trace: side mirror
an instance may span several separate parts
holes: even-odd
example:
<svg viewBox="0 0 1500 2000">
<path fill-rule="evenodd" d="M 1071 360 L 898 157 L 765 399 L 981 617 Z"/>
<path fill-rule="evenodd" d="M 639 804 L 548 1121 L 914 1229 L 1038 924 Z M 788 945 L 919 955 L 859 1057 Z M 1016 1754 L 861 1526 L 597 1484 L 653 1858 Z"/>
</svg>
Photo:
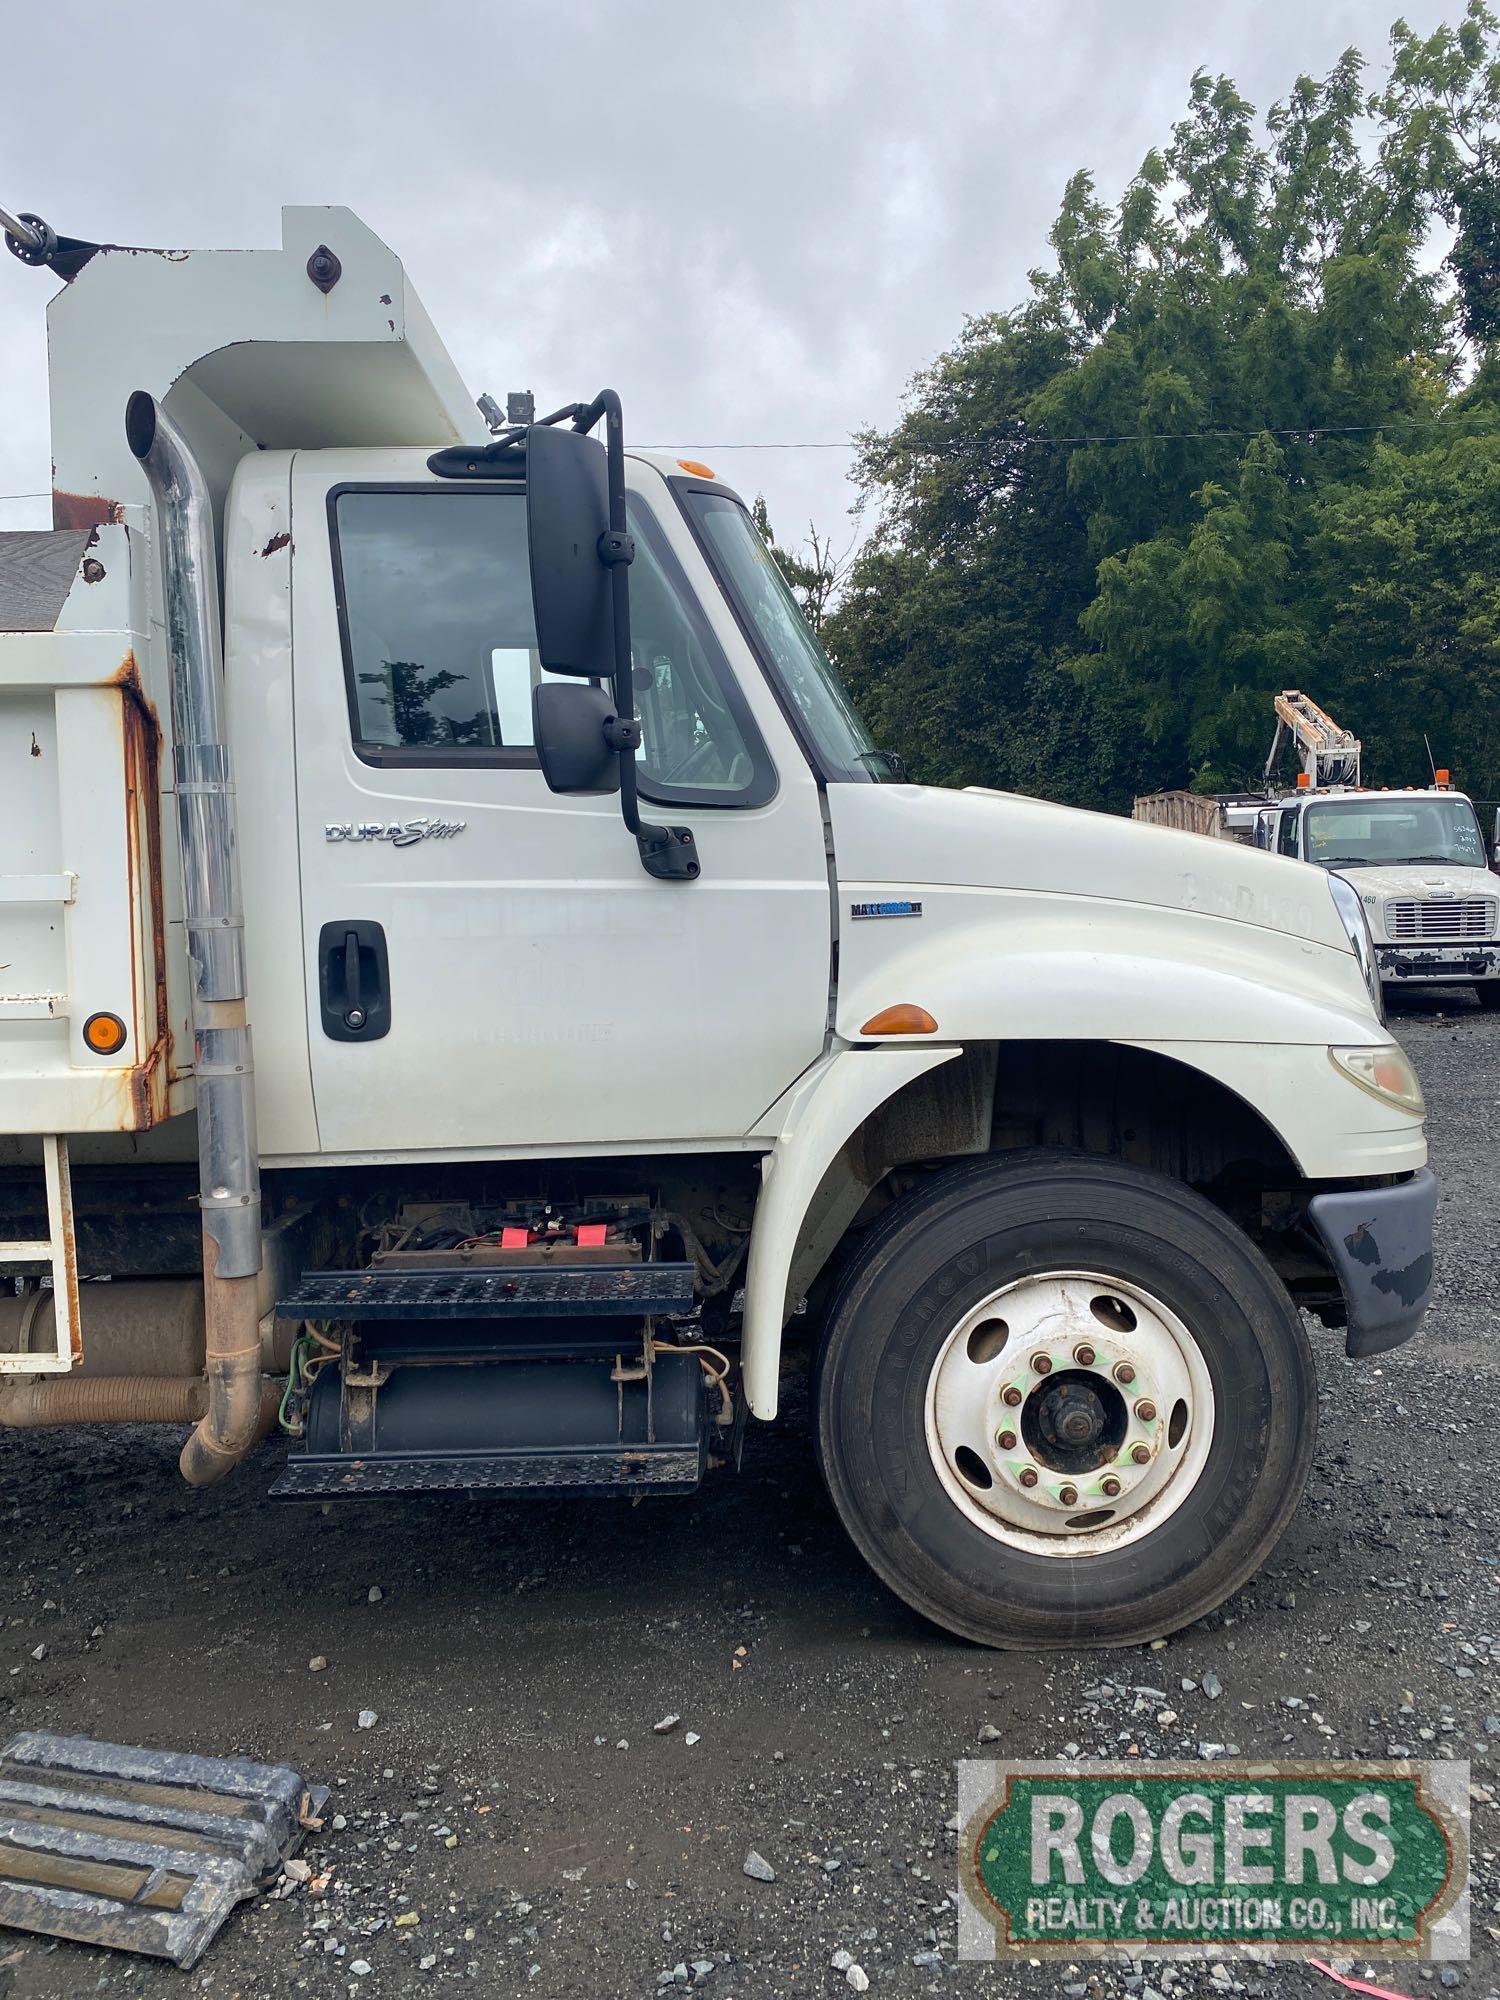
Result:
<svg viewBox="0 0 1500 2000">
<path fill-rule="evenodd" d="M 619 791 L 621 780 L 620 753 L 614 745 L 616 711 L 612 694 L 605 687 L 554 681 L 538 683 L 533 690 L 533 737 L 544 779 L 553 793 L 606 794 Z"/>
<path fill-rule="evenodd" d="M 538 654 L 549 672 L 608 683 L 612 693 L 541 684 L 533 700 L 534 736 L 547 784 L 553 791 L 619 791 L 623 823 L 636 839 L 642 867 L 657 880 L 694 880 L 701 871 L 691 828 L 647 824 L 639 812 L 635 755 L 642 731 L 634 715 L 628 574 L 635 550 L 628 526 L 622 416 L 618 394 L 605 390 L 588 405 L 570 405 L 525 430 L 529 558 Z M 602 418 L 605 424 L 606 445 L 587 435 Z M 613 782 L 607 782 L 601 747 L 616 765 Z"/>
<path fill-rule="evenodd" d="M 532 425 L 526 435 L 527 516 L 529 560 L 538 651 L 545 670 L 606 681 L 616 673 L 610 568 L 601 560 L 600 545 L 610 523 L 606 450 L 599 440 L 560 425 Z"/>
</svg>

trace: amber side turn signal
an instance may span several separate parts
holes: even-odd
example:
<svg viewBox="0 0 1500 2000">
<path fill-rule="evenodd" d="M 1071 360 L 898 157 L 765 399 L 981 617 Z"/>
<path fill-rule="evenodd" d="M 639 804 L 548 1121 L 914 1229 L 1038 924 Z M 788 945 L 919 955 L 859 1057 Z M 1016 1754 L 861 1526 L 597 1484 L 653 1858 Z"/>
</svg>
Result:
<svg viewBox="0 0 1500 2000">
<path fill-rule="evenodd" d="M 863 1025 L 861 1035 L 930 1034 L 937 1031 L 938 1023 L 926 1009 L 910 1003 L 900 1003 L 881 1010 Z"/>
<path fill-rule="evenodd" d="M 125 1024 L 118 1016 L 107 1012 L 99 1012 L 90 1016 L 83 1025 L 82 1034 L 85 1043 L 93 1052 L 106 1055 L 115 1053 L 124 1045 L 127 1035 Z"/>
</svg>

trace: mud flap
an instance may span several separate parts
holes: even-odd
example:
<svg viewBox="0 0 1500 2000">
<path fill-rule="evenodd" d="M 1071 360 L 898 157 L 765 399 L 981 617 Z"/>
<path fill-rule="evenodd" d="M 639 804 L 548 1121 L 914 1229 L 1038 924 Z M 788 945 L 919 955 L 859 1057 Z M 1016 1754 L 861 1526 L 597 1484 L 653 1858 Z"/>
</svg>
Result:
<svg viewBox="0 0 1500 2000">
<path fill-rule="evenodd" d="M 0 1925 L 170 1959 L 182 1970 L 194 1966 L 233 1908 L 274 1878 L 328 1798 L 327 1787 L 310 1787 L 291 1767 L 146 1750 L 27 1731 L 0 1749 Z"/>
</svg>

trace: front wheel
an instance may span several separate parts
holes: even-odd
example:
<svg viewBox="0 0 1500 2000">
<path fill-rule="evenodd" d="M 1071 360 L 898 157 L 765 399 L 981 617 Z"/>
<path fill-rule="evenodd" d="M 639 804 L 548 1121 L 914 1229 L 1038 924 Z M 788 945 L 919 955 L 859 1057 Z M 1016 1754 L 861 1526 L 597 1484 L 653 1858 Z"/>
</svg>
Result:
<svg viewBox="0 0 1500 2000">
<path fill-rule="evenodd" d="M 1046 1152 L 1008 1155 L 946 1170 L 891 1208 L 854 1257 L 832 1303 L 818 1362 L 815 1403 L 819 1457 L 836 1510 L 871 1567 L 906 1602 L 948 1630 L 987 1645 L 1015 1648 L 1135 1644 L 1177 1629 L 1213 1609 L 1254 1572 L 1280 1537 L 1306 1486 L 1315 1441 L 1317 1400 L 1311 1349 L 1286 1291 L 1253 1243 L 1206 1200 L 1179 1183 L 1107 1158 Z"/>
<path fill-rule="evenodd" d="M 1474 990 L 1482 1008 L 1489 1010 L 1500 1009 L 1500 980 L 1491 979 L 1476 982 Z"/>
</svg>

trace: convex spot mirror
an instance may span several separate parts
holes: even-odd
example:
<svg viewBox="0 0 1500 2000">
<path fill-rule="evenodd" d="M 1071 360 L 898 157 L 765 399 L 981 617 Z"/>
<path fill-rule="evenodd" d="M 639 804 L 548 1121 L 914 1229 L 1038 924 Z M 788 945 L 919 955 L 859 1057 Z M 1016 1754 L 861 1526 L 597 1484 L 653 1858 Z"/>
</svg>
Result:
<svg viewBox="0 0 1500 2000">
<path fill-rule="evenodd" d="M 615 671 L 610 569 L 599 557 L 600 540 L 609 527 L 606 448 L 596 439 L 564 427 L 531 425 L 525 438 L 529 561 L 538 654 L 547 672 L 607 681 Z"/>
<path fill-rule="evenodd" d="M 612 693 L 602 686 L 555 681 L 538 683 L 533 690 L 533 739 L 544 778 L 552 793 L 617 793 L 621 783 L 620 752 L 611 746 L 607 731 L 616 714 Z"/>
</svg>

